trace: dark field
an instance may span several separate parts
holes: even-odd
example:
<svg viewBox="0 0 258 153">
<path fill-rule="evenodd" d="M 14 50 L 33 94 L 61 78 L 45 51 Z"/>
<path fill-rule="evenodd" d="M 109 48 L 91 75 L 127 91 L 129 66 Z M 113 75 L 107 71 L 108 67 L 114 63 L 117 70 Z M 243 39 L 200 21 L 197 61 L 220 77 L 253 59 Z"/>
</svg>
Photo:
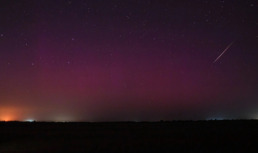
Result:
<svg viewBox="0 0 258 153">
<path fill-rule="evenodd" d="M 211 152 L 249 152 L 257 150 L 258 146 L 258 121 L 253 120 L 247 121 L 235 120 L 237 121 L 185 121 L 163 122 L 148 122 L 136 123 L 132 122 L 98 123 L 57 123 L 35 122 L 31 123 L 19 122 L 0 122 L 0 153 L 14 153 L 18 152 L 27 153 L 74 152 L 74 153 L 83 152 L 87 152 L 91 153 L 98 152 L 161 152 L 202 152 L 206 153 Z"/>
</svg>

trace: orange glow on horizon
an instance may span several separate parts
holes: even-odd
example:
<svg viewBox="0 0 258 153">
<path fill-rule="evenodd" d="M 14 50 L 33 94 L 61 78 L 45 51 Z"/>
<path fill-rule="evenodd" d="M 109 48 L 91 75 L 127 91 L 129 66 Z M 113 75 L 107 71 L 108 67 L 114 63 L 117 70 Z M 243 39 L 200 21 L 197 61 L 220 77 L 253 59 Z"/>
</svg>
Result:
<svg viewBox="0 0 258 153">
<path fill-rule="evenodd" d="M 69 113 L 67 112 L 69 111 L 57 112 L 53 109 L 54 110 L 46 109 L 41 109 L 30 106 L 24 106 L 18 105 L 16 106 L 0 105 L 0 121 L 10 122 L 11 121 L 24 121 L 28 122 L 35 121 L 45 121 L 64 122 L 77 121 L 76 116 L 75 114 Z M 43 113 L 42 112 L 46 111 L 47 112 Z M 43 114 L 45 115 L 43 116 L 42 114 Z"/>
<path fill-rule="evenodd" d="M 14 118 L 11 116 L 1 116 L 1 119 L 0 120 L 3 121 L 7 122 L 10 121 L 14 121 Z"/>
<path fill-rule="evenodd" d="M 14 107 L 1 107 L 0 110 L 0 121 L 16 121 L 21 120 L 21 116 L 23 113 L 22 114 L 23 110 L 22 112 L 23 109 Z"/>
</svg>

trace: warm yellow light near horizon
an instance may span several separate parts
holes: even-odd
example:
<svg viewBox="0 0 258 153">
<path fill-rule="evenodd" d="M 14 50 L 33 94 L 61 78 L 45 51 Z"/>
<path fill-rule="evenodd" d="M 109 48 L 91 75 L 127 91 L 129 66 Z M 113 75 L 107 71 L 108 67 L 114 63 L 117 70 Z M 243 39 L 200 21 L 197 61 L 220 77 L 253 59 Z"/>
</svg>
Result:
<svg viewBox="0 0 258 153">
<path fill-rule="evenodd" d="M 68 112 L 54 112 L 47 110 L 48 112 L 44 114 L 43 111 L 44 110 L 37 111 L 36 112 L 37 108 L 21 106 L 0 106 L 0 121 L 15 121 L 28 122 L 41 121 L 60 122 L 66 122 L 77 121 L 75 115 Z M 41 116 L 40 116 L 37 114 L 41 114 Z"/>
<path fill-rule="evenodd" d="M 13 116 L 9 115 L 2 115 L 4 116 L 0 116 L 0 121 L 6 121 L 6 122 L 10 121 L 14 121 L 15 119 Z"/>
<path fill-rule="evenodd" d="M 15 121 L 19 120 L 20 113 L 18 112 L 20 112 L 19 109 L 12 107 L 1 107 L 0 110 L 0 121 Z"/>
</svg>

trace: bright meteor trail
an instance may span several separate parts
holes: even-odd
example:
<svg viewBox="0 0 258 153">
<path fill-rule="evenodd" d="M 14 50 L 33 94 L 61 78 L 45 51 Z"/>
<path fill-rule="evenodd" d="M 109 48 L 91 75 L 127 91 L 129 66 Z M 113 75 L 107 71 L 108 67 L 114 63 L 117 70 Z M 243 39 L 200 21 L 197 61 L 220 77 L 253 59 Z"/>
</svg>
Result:
<svg viewBox="0 0 258 153">
<path fill-rule="evenodd" d="M 222 55 L 231 47 L 234 42 L 233 40 L 224 50 L 214 61 L 213 63 L 216 63 L 217 59 L 218 61 Z"/>
</svg>

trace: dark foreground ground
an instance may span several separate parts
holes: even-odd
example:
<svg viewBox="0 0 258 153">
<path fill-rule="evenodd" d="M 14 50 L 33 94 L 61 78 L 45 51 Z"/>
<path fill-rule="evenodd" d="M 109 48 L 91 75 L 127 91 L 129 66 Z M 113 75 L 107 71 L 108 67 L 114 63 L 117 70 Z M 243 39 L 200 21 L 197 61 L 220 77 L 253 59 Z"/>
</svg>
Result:
<svg viewBox="0 0 258 153">
<path fill-rule="evenodd" d="M 82 152 L 96 153 L 103 152 L 117 152 L 121 153 L 126 152 L 179 152 L 197 152 L 201 153 L 216 152 L 256 152 L 258 147 L 258 121 L 176 121 L 174 122 L 152 122 L 136 123 L 132 122 L 110 123 L 47 123 L 35 122 L 31 123 L 13 122 L 0 122 L 0 153 L 36 153 L 71 152 L 75 153 Z"/>
</svg>

